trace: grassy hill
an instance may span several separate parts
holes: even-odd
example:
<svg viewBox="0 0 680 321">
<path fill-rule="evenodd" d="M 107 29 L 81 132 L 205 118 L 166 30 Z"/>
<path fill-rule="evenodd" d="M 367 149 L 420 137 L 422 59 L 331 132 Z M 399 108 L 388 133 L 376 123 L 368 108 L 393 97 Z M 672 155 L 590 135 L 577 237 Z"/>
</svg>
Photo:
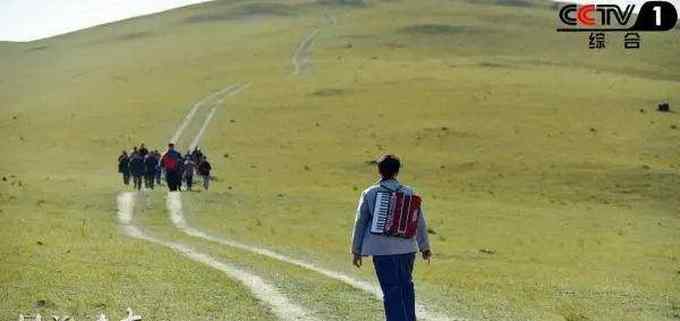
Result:
<svg viewBox="0 0 680 321">
<path fill-rule="evenodd" d="M 143 142 L 161 149 L 195 101 L 230 84 L 250 82 L 251 87 L 221 104 L 201 145 L 211 158 L 217 179 L 211 191 L 183 195 L 188 218 L 194 225 L 211 233 L 274 250 L 370 280 L 374 277 L 369 263 L 360 272 L 351 268 L 348 255 L 350 230 L 359 193 L 378 178 L 370 162 L 383 152 L 396 152 L 405 162 L 400 179 L 423 195 L 435 257 L 431 266 L 417 262 L 416 273 L 418 296 L 452 315 L 474 320 L 678 320 L 680 316 L 680 209 L 677 141 L 680 137 L 680 115 L 654 111 L 657 101 L 680 102 L 679 32 L 643 33 L 641 50 L 623 50 L 622 34 L 608 34 L 608 49 L 588 50 L 586 34 L 556 33 L 557 14 L 550 3 L 531 1 L 328 1 L 218 1 L 115 23 L 31 43 L 0 43 L 0 135 L 4 138 L 0 150 L 0 320 L 15 319 L 20 312 L 67 313 L 85 321 L 101 311 L 116 318 L 129 305 L 149 320 L 272 320 L 276 318 L 234 280 L 159 246 L 124 236 L 115 220 L 115 196 L 123 189 L 114 164 L 119 151 Z M 324 320 L 381 320 L 381 304 L 365 294 L 306 270 L 182 235 L 169 223 L 164 207 L 165 190 L 151 191 L 139 219 L 155 235 L 184 242 L 271 278 L 297 301 L 310 305 Z M 302 40 L 318 29 L 307 54 L 311 64 L 296 76 L 291 58 Z"/>
</svg>

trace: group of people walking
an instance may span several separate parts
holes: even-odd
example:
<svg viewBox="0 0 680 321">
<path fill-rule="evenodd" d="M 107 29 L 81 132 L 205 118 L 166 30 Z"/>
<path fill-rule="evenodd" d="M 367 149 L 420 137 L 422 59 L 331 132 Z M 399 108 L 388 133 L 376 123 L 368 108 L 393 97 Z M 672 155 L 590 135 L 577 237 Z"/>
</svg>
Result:
<svg viewBox="0 0 680 321">
<path fill-rule="evenodd" d="M 412 275 L 416 253 L 420 252 L 423 259 L 429 263 L 432 258 L 425 217 L 420 204 L 420 197 L 415 195 L 412 188 L 401 184 L 397 179 L 401 164 L 399 158 L 393 155 L 385 155 L 376 162 L 380 178 L 378 182 L 362 192 L 357 209 L 352 235 L 351 252 L 353 266 L 361 267 L 363 258 L 371 255 L 379 283 L 382 290 L 386 321 L 416 321 L 415 296 Z M 203 178 L 203 187 L 207 190 L 209 186 L 211 166 L 206 157 L 198 148 L 183 155 L 175 149 L 174 143 L 170 143 L 166 152 L 161 155 L 157 150 L 149 151 L 143 143 L 129 154 L 124 150 L 118 159 L 118 170 L 123 176 L 124 185 L 129 185 L 131 175 L 136 189 L 141 190 L 143 185 L 152 189 L 161 182 L 161 178 L 164 172 L 166 182 L 170 191 L 182 190 L 182 185 L 186 185 L 186 190 L 191 191 L 193 183 L 193 177 L 195 173 Z M 407 219 L 401 219 L 405 214 L 403 206 L 395 206 L 394 202 L 405 198 L 418 200 L 416 206 L 409 205 Z M 384 222 L 400 218 L 397 230 Z"/>
<path fill-rule="evenodd" d="M 139 147 L 135 146 L 129 154 L 124 150 L 118 158 L 118 171 L 123 177 L 123 184 L 129 185 L 131 176 L 135 190 L 140 190 L 144 187 L 151 189 L 156 185 L 162 185 L 161 177 L 164 173 L 166 183 L 170 191 L 181 191 L 183 185 L 186 186 L 185 190 L 191 191 L 194 183 L 194 175 L 201 176 L 203 181 L 203 189 L 208 190 L 211 178 L 210 173 L 212 169 L 211 165 L 208 161 L 207 156 L 198 148 L 183 155 L 175 149 L 174 143 L 169 143 L 167 151 L 161 155 L 157 150 L 149 151 L 142 142 Z"/>
</svg>

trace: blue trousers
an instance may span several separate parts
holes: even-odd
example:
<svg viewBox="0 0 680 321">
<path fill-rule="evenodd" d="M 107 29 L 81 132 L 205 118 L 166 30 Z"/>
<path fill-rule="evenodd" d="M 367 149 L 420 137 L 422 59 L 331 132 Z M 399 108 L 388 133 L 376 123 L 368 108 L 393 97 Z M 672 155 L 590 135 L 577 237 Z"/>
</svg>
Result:
<svg viewBox="0 0 680 321">
<path fill-rule="evenodd" d="M 383 293 L 383 297 L 386 321 L 416 321 L 415 310 L 415 294 L 412 279 L 412 274 L 415 257 L 415 253 L 408 253 L 410 254 L 395 255 L 373 256 L 373 261 L 376 273 Z"/>
</svg>

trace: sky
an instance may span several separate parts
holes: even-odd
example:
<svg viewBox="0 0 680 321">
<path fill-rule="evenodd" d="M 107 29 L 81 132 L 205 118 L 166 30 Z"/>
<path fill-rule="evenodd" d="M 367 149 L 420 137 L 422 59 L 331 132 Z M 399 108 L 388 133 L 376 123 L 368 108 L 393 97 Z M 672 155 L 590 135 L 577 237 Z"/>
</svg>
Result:
<svg viewBox="0 0 680 321">
<path fill-rule="evenodd" d="M 210 1 L 211 0 L 0 0 L 0 41 L 30 41 L 49 37 L 103 24 L 137 16 L 160 12 L 175 8 L 198 3 Z"/>
<path fill-rule="evenodd" d="M 160 12 L 175 8 L 198 3 L 210 1 L 211 0 L 0 0 L 0 41 L 32 41 L 78 30 L 94 26 L 137 16 Z M 621 4 L 636 3 L 638 10 L 643 0 L 568 0 L 568 2 L 587 3 L 610 3 Z M 676 8 L 680 8 L 680 0 L 666 0 L 674 4 Z"/>
</svg>

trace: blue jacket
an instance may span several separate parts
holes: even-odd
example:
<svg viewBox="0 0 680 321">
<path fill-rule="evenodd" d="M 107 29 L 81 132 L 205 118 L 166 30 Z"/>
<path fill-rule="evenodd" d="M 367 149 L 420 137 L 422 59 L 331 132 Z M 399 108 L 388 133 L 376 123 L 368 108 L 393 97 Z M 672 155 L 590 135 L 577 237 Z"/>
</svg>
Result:
<svg viewBox="0 0 680 321">
<path fill-rule="evenodd" d="M 146 167 L 144 162 L 144 158 L 140 155 L 139 154 L 135 154 L 135 155 L 131 157 L 129 163 L 131 175 L 136 176 L 143 176 L 145 173 Z"/>
</svg>

